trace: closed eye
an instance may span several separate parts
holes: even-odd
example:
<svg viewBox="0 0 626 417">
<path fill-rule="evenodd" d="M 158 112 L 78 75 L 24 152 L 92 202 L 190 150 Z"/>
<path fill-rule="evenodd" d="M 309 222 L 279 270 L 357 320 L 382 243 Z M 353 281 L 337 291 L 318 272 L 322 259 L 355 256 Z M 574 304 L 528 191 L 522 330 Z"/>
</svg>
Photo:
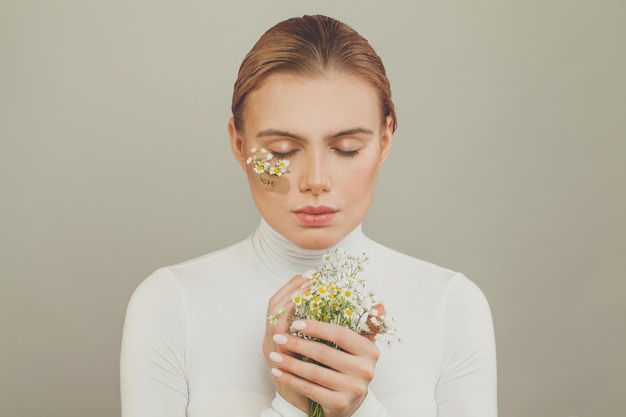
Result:
<svg viewBox="0 0 626 417">
<path fill-rule="evenodd" d="M 357 156 L 359 152 L 359 149 L 349 151 L 345 151 L 337 148 L 334 148 L 335 154 L 336 152 L 339 156 L 349 158 L 353 158 Z"/>
<path fill-rule="evenodd" d="M 271 152 L 274 156 L 275 158 L 282 159 L 286 159 L 291 157 L 295 155 L 299 150 L 300 149 L 296 149 L 289 151 L 290 152 L 283 153 L 272 151 Z"/>
</svg>

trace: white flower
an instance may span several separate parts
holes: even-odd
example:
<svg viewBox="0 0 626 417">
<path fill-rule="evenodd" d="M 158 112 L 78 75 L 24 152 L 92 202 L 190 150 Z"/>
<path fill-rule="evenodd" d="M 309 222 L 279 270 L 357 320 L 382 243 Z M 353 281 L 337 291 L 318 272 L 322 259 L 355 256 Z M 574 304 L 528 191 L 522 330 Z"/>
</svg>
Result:
<svg viewBox="0 0 626 417">
<path fill-rule="evenodd" d="M 289 172 L 289 160 L 279 160 L 272 164 L 274 156 L 271 152 L 268 152 L 265 148 L 261 148 L 259 153 L 256 148 L 251 148 L 252 155 L 246 159 L 246 164 L 255 163 L 253 169 L 258 174 L 265 173 L 279 177 L 288 172 Z"/>
<path fill-rule="evenodd" d="M 270 324 L 276 325 L 280 317 L 285 314 L 285 310 L 284 307 L 281 307 L 277 313 L 276 315 L 272 315 L 268 317 Z"/>
<path fill-rule="evenodd" d="M 266 172 L 266 168 L 264 164 L 258 163 L 254 166 L 254 170 L 257 174 L 261 174 L 265 172 Z"/>
<path fill-rule="evenodd" d="M 277 167 L 280 171 L 281 175 L 287 172 L 288 172 L 289 162 L 288 160 L 279 160 L 276 164 L 276 169 Z"/>
<path fill-rule="evenodd" d="M 365 255 L 358 257 L 347 255 L 344 249 L 337 249 L 324 255 L 324 264 L 317 269 L 313 277 L 314 284 L 307 291 L 295 296 L 292 300 L 296 306 L 294 316 L 298 318 L 312 319 L 325 322 L 330 322 L 347 327 L 361 334 L 384 333 L 391 339 L 395 338 L 395 330 L 382 314 L 381 316 L 376 308 L 378 304 L 372 291 L 365 292 L 365 283 L 363 279 L 358 279 L 357 274 L 364 269 L 364 264 L 368 259 Z M 375 326 L 374 330 L 370 326 Z"/>
</svg>

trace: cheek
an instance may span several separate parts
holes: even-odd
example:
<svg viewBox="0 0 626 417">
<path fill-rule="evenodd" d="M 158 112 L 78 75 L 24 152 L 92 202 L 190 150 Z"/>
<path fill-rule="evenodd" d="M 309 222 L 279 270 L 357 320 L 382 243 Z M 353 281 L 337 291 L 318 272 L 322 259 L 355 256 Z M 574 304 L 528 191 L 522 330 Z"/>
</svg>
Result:
<svg viewBox="0 0 626 417">
<path fill-rule="evenodd" d="M 248 179 L 252 188 L 253 192 L 266 192 L 282 194 L 286 194 L 290 188 L 290 183 L 287 177 L 290 172 L 289 166 L 290 162 L 287 160 L 279 160 L 273 157 L 272 154 L 263 148 L 252 148 L 249 155 L 246 160 L 246 164 Z"/>
<path fill-rule="evenodd" d="M 287 175 L 280 176 L 280 177 L 269 175 L 265 173 L 259 174 L 253 172 L 248 174 L 248 178 L 251 186 L 255 192 L 259 193 L 260 198 L 266 193 L 273 194 L 278 194 L 283 195 L 288 193 L 291 187 L 289 179 Z"/>
<path fill-rule="evenodd" d="M 342 179 L 341 183 L 345 184 L 347 189 L 353 193 L 359 193 L 374 188 L 376 184 L 378 173 L 378 164 L 370 163 L 371 164 L 361 163 L 346 171 Z"/>
</svg>

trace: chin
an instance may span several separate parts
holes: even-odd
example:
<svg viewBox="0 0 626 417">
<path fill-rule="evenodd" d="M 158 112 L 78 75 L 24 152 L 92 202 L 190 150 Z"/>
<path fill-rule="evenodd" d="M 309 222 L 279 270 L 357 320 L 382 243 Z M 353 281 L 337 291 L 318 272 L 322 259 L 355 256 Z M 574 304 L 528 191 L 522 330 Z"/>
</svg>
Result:
<svg viewBox="0 0 626 417">
<path fill-rule="evenodd" d="M 292 240 L 294 244 L 302 249 L 309 250 L 323 250 L 328 249 L 338 244 L 344 236 L 338 236 L 334 233 L 324 228 L 318 228 L 318 229 L 303 231 L 297 235 L 296 239 Z"/>
</svg>

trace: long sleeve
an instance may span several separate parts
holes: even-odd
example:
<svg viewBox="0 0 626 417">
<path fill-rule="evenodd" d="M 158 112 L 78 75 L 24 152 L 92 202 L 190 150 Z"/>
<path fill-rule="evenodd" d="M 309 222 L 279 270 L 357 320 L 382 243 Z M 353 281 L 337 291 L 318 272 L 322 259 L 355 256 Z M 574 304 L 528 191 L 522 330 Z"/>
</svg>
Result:
<svg viewBox="0 0 626 417">
<path fill-rule="evenodd" d="M 261 415 L 261 417 L 305 417 L 308 415 L 291 404 L 283 398 L 280 394 L 276 393 L 274 400 L 272 401 L 271 408 L 264 411 Z"/>
<path fill-rule="evenodd" d="M 309 253 L 273 236 L 264 236 L 261 229 L 250 239 L 204 256 L 158 270 L 142 282 L 131 297 L 126 314 L 120 360 L 122 417 L 302 417 L 306 415 L 277 394 L 261 348 L 266 322 L 267 300 L 292 276 L 322 262 L 323 251 Z M 412 415 L 423 417 L 496 417 L 496 375 L 493 327 L 488 304 L 480 289 L 462 275 L 374 244 L 359 232 L 344 247 L 355 253 L 367 252 L 373 258 L 365 272 L 369 287 L 381 296 L 393 317 L 398 318 L 401 343 L 381 355 L 368 395 L 352 417 L 396 417 Z"/>
<path fill-rule="evenodd" d="M 264 411 L 260 417 L 306 417 L 308 414 L 301 411 L 286 401 L 283 397 L 276 393 L 276 396 L 272 402 L 272 408 Z M 370 391 L 361 405 L 351 417 L 389 417 L 387 411 L 372 392 Z"/>
<path fill-rule="evenodd" d="M 132 297 L 127 310 L 122 343 L 120 364 L 121 382 L 122 416 L 127 417 L 149 416 L 154 417 L 183 417 L 187 415 L 188 395 L 188 387 L 186 379 L 186 356 L 185 352 L 186 328 L 186 319 L 179 289 L 175 281 L 165 268 L 155 272 L 138 287 Z"/>
<path fill-rule="evenodd" d="M 450 282 L 441 334 L 443 343 L 442 362 L 442 372 L 436 388 L 437 417 L 497 417 L 497 379 L 494 335 L 491 314 L 487 301 L 479 288 L 461 274 L 457 274 Z"/>
</svg>

